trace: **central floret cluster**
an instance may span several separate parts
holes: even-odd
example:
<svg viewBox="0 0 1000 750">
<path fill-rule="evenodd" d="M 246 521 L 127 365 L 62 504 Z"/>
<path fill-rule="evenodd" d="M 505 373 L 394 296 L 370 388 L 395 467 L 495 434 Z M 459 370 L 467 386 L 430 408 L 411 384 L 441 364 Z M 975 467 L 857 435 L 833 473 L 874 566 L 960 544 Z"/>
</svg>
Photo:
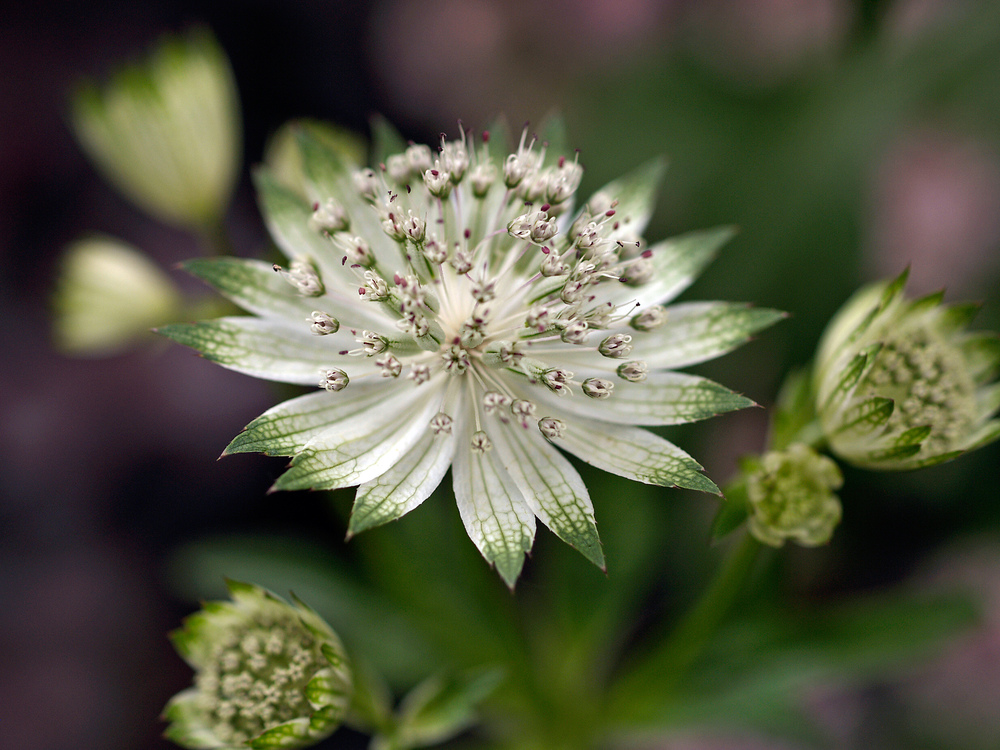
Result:
<svg viewBox="0 0 1000 750">
<path fill-rule="evenodd" d="M 378 171 L 365 168 L 352 174 L 355 189 L 395 248 L 375 250 L 354 229 L 346 208 L 334 198 L 314 202 L 310 226 L 329 240 L 356 285 L 359 300 L 376 303 L 393 323 L 391 330 L 350 329 L 359 347 L 338 351 L 340 357 L 370 356 L 378 377 L 407 379 L 430 390 L 443 384 L 442 408 L 429 425 L 436 434 L 452 432 L 454 400 L 449 391 L 465 392 L 474 409 L 475 428 L 468 445 L 478 452 L 493 446 L 482 422 L 486 417 L 537 425 L 546 437 L 561 437 L 566 423 L 537 413 L 537 402 L 497 373 L 503 369 L 523 375 L 523 382 L 563 396 L 578 388 L 585 397 L 604 400 L 613 394 L 616 378 L 641 383 L 650 369 L 645 361 L 628 359 L 633 349 L 633 334 L 609 329 L 626 327 L 649 333 L 666 323 L 663 307 L 641 308 L 631 291 L 653 278 L 652 255 L 638 235 L 647 216 L 619 215 L 619 200 L 605 192 L 593 196 L 571 224 L 565 220 L 583 172 L 577 160 L 562 156 L 546 167 L 546 149 L 523 135 L 519 147 L 498 168 L 489 151 L 489 133 L 484 133 L 481 148 L 470 150 L 467 140 L 443 141 L 436 157 L 426 145 L 410 145 L 403 153 L 391 155 Z M 288 270 L 275 266 L 304 298 L 325 296 L 325 277 L 311 259 L 295 260 Z M 309 316 L 310 329 L 317 335 L 337 334 L 342 322 L 327 310 L 317 309 Z M 349 385 L 351 362 L 323 371 L 319 386 L 338 392 Z M 592 373 L 584 378 L 556 363 L 567 356 Z M 619 360 L 609 369 L 599 358 Z"/>
<path fill-rule="evenodd" d="M 258 172 L 258 188 L 269 229 L 291 263 L 275 265 L 232 259 L 191 262 L 187 267 L 257 316 L 170 327 L 163 332 L 233 369 L 281 381 L 321 386 L 322 391 L 281 404 L 253 422 L 227 449 L 295 456 L 275 489 L 359 487 L 349 534 L 398 518 L 427 498 L 451 466 L 458 506 L 471 538 L 511 585 L 533 540 L 536 517 L 598 565 L 604 566 L 590 499 L 578 474 L 553 444 L 596 466 L 638 481 L 718 492 L 694 460 L 667 441 L 636 426 L 684 423 L 752 404 L 748 400 L 704 378 L 667 371 L 725 354 L 781 314 L 730 303 L 695 303 L 662 307 L 692 281 L 732 232 L 726 229 L 697 233 L 648 247 L 643 238 L 663 164 L 658 159 L 613 182 L 576 209 L 575 194 L 583 173 L 578 158 L 557 147 L 558 134 L 542 143 L 525 133 L 513 153 L 503 150 L 503 137 L 442 139 L 439 149 L 403 144 L 371 169 L 352 164 L 346 154 L 305 127 L 296 133 L 296 169 Z"/>
</svg>

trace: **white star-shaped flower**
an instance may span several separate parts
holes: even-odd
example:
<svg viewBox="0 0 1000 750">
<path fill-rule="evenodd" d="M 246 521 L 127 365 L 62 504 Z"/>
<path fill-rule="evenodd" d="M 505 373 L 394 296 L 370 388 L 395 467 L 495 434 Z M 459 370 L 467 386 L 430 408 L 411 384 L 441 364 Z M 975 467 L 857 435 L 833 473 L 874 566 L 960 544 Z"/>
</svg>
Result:
<svg viewBox="0 0 1000 750">
<path fill-rule="evenodd" d="M 602 569 L 604 561 L 588 490 L 562 450 L 601 469 L 644 483 L 718 492 L 694 458 L 644 427 L 686 423 L 748 406 L 752 401 L 702 377 L 674 371 L 727 353 L 782 316 L 779 312 L 719 301 L 663 306 L 688 286 L 733 232 L 726 228 L 694 233 L 648 246 L 642 238 L 663 166 L 658 159 L 607 185 L 577 210 L 572 203 L 582 170 L 579 163 L 525 136 L 511 155 L 496 138 L 444 140 L 436 157 L 423 146 L 411 146 L 372 169 L 364 169 L 303 127 L 297 136 L 300 179 L 279 180 L 273 171 L 258 171 L 257 185 L 269 230 L 290 262 L 286 268 L 236 257 L 193 261 L 185 266 L 253 315 L 168 327 L 161 332 L 229 368 L 274 381 L 321 386 L 321 390 L 279 404 L 251 423 L 225 453 L 256 452 L 294 457 L 274 490 L 358 488 L 348 535 L 398 518 L 425 501 L 451 468 L 454 492 L 468 535 L 511 587 L 535 538 L 536 518 Z"/>
</svg>

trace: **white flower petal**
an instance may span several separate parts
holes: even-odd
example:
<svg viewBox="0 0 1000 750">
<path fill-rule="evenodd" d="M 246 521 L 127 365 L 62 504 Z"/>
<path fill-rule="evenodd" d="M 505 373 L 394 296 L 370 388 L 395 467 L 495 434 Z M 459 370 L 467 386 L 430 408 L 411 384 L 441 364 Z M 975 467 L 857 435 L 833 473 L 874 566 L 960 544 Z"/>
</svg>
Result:
<svg viewBox="0 0 1000 750">
<path fill-rule="evenodd" d="M 333 289 L 318 297 L 304 297 L 298 294 L 290 283 L 273 269 L 272 265 L 257 260 L 227 257 L 192 260 L 182 264 L 184 269 L 213 286 L 246 311 L 268 317 L 282 317 L 294 321 L 306 321 L 313 310 L 321 310 L 338 319 L 345 327 L 380 330 L 392 328 L 394 322 L 379 305 L 359 304 L 357 288 L 352 287 L 348 296 L 336 294 Z"/>
<path fill-rule="evenodd" d="M 735 231 L 727 226 L 689 233 L 658 243 L 650 248 L 654 272 L 652 279 L 644 284 L 635 287 L 622 284 L 613 285 L 601 297 L 602 302 L 606 300 L 618 305 L 636 301 L 640 308 L 668 302 L 689 286 L 714 257 L 721 246 L 734 236 Z"/>
<path fill-rule="evenodd" d="M 437 488 L 452 462 L 456 445 L 455 434 L 435 434 L 428 429 L 404 457 L 383 474 L 359 486 L 350 519 L 348 530 L 349 535 L 398 519 L 421 504 Z"/>
<path fill-rule="evenodd" d="M 523 399 L 533 400 L 545 405 L 544 411 L 557 411 L 589 419 L 636 425 L 670 425 L 696 421 L 754 405 L 752 401 L 708 379 L 684 373 L 666 372 L 651 372 L 644 382 L 632 383 L 617 378 L 614 391 L 608 400 L 598 400 L 581 397 L 579 393 L 564 398 L 542 388 L 527 388 L 523 381 L 516 383 L 517 390 Z M 592 375 L 607 376 L 607 371 L 595 370 L 591 373 L 576 371 L 579 380 Z"/>
<path fill-rule="evenodd" d="M 582 421 L 568 416 L 560 416 L 568 426 L 561 437 L 553 439 L 554 443 L 592 466 L 630 479 L 648 484 L 680 487 L 719 494 L 719 488 L 702 473 L 702 467 L 684 451 L 665 439 L 642 428 L 599 422 Z"/>
<path fill-rule="evenodd" d="M 514 481 L 503 467 L 495 451 L 491 450 L 481 453 L 474 452 L 469 447 L 472 434 L 470 419 L 464 419 L 452 469 L 454 490 L 460 514 L 470 537 L 487 561 L 493 565 L 509 587 L 513 587 L 523 566 L 525 554 L 531 549 L 535 531 L 535 517 Z"/>
<path fill-rule="evenodd" d="M 441 406 L 436 399 L 428 399 L 426 392 L 415 388 L 403 390 L 361 414 L 334 424 L 311 440 L 293 459 L 288 470 L 276 481 L 273 490 L 333 489 L 361 484 L 386 472 L 408 452 L 428 429 L 428 422 Z"/>
<path fill-rule="evenodd" d="M 367 357 L 347 357 L 337 353 L 357 346 L 352 336 L 344 329 L 337 333 L 322 337 L 322 342 L 308 331 L 308 326 L 303 322 L 301 328 L 289 321 L 251 317 L 222 318 L 193 324 L 173 324 L 157 329 L 159 333 L 201 352 L 204 357 L 236 371 L 274 381 L 305 385 L 317 385 L 321 371 L 333 367 L 344 369 L 351 376 L 374 372 L 374 363 Z"/>
<path fill-rule="evenodd" d="M 606 566 L 594 518 L 593 506 L 585 485 L 577 472 L 567 460 L 544 439 L 533 423 L 526 429 L 516 423 L 494 424 L 487 430 L 493 441 L 495 450 L 511 477 L 518 486 L 535 515 L 560 538 L 578 550 L 589 560 L 602 569 Z"/>
<path fill-rule="evenodd" d="M 781 312 L 765 308 L 756 308 L 745 304 L 722 302 L 701 302 L 676 305 L 666 308 L 667 322 L 661 327 L 651 332 L 631 332 L 635 340 L 635 355 L 652 368 L 665 368 L 676 369 L 713 359 L 731 351 L 744 343 L 755 333 L 771 325 L 785 315 Z"/>
<path fill-rule="evenodd" d="M 304 395 L 281 403 L 273 407 L 249 424 L 230 444 L 224 451 L 224 455 L 249 452 L 259 452 L 271 455 L 291 456 L 305 447 L 309 441 L 333 425 L 366 411 L 376 408 L 396 391 L 396 384 L 386 379 L 378 378 L 351 383 L 347 391 L 334 393 L 324 390 Z"/>
</svg>

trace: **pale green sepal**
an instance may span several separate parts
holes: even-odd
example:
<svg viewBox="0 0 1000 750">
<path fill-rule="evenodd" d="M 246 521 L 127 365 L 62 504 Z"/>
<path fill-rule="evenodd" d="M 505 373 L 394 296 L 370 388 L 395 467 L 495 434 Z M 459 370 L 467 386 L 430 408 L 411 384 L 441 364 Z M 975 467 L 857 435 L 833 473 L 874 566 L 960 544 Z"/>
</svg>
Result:
<svg viewBox="0 0 1000 750">
<path fill-rule="evenodd" d="M 535 517 L 522 494 L 502 465 L 495 451 L 491 450 L 479 453 L 468 448 L 472 435 L 471 425 L 465 423 L 459 437 L 464 449 L 456 450 L 452 473 L 454 490 L 459 511 L 468 534 L 486 560 L 494 566 L 509 588 L 513 589 L 524 563 L 524 556 L 531 548 L 535 532 Z"/>
<path fill-rule="evenodd" d="M 914 427 L 906 430 L 893 439 L 892 445 L 896 447 L 919 445 L 930 436 L 932 429 L 931 425 L 923 425 Z"/>
<path fill-rule="evenodd" d="M 1000 438 L 1000 419 L 994 419 L 987 422 L 976 431 L 970 438 L 968 443 L 963 450 L 967 451 L 977 449 L 993 442 Z"/>
<path fill-rule="evenodd" d="M 183 317 L 181 294 L 171 278 L 138 249 L 110 237 L 94 237 L 75 242 L 67 248 L 60 262 L 60 271 L 52 301 L 53 311 L 52 331 L 55 345 L 64 353 L 76 356 L 105 356 L 121 352 L 149 334 L 151 328 Z"/>
<path fill-rule="evenodd" d="M 106 178 L 125 196 L 158 219 L 188 228 L 203 229 L 218 222 L 225 212 L 239 168 L 241 132 L 238 97 L 230 66 L 222 49 L 207 30 L 197 29 L 183 36 L 165 37 L 146 61 L 123 68 L 104 88 L 85 83 L 72 99 L 71 124 L 78 141 Z"/>
<path fill-rule="evenodd" d="M 537 134 L 537 138 L 546 149 L 546 157 L 544 166 L 553 166 L 560 157 L 564 156 L 569 149 L 567 132 L 563 116 L 559 114 L 551 114 L 545 117 Z"/>
<path fill-rule="evenodd" d="M 351 209 L 362 204 L 356 191 L 349 182 L 352 178 L 349 170 L 354 166 L 344 164 L 339 155 L 307 130 L 301 130 L 296 133 L 296 143 L 300 151 L 307 195 L 311 201 L 320 201 L 334 196 L 347 209 L 353 223 L 355 212 Z"/>
<path fill-rule="evenodd" d="M 982 307 L 980 303 L 971 302 L 954 304 L 943 307 L 940 311 L 939 324 L 942 332 L 946 335 L 951 336 L 966 328 L 974 319 Z"/>
<path fill-rule="evenodd" d="M 499 424 L 489 431 L 497 455 L 520 490 L 533 512 L 551 531 L 598 567 L 605 571 L 605 562 L 595 521 L 593 505 L 586 487 L 578 473 L 566 459 L 542 437 L 534 423 L 526 428 L 513 422 L 506 424 Z"/>
<path fill-rule="evenodd" d="M 821 411 L 834 409 L 847 400 L 862 379 L 872 368 L 882 347 L 879 342 L 864 349 L 854 356 L 841 371 L 838 377 L 832 384 L 828 393 L 818 393 Z"/>
<path fill-rule="evenodd" d="M 650 281 L 637 287 L 623 284 L 607 293 L 607 299 L 615 304 L 625 304 L 634 301 L 638 302 L 640 310 L 653 305 L 669 302 L 690 285 L 714 258 L 721 247 L 737 233 L 733 227 L 718 227 L 713 229 L 691 232 L 657 243 L 650 248 L 654 274 Z"/>
<path fill-rule="evenodd" d="M 198 350 L 205 358 L 242 373 L 274 381 L 305 385 L 317 385 L 321 372 L 330 368 L 337 359 L 337 347 L 333 340 L 328 342 L 329 347 L 316 345 L 316 337 L 311 336 L 305 323 L 300 329 L 275 320 L 247 316 L 225 318 L 189 324 L 173 324 L 157 328 L 157 332 L 179 343 Z M 361 366 L 370 372 L 372 365 L 356 359 L 351 361 L 352 367 Z M 341 334 L 332 334 L 328 339 Z"/>
<path fill-rule="evenodd" d="M 314 438 L 294 456 L 287 471 L 279 477 L 270 490 L 335 489 L 364 483 L 386 472 L 410 450 L 428 428 L 428 423 L 438 407 L 434 401 L 423 399 L 417 388 L 398 392 L 375 407 L 347 421 L 336 423 Z"/>
<path fill-rule="evenodd" d="M 555 444 L 596 468 L 636 481 L 659 486 L 670 486 L 720 494 L 719 488 L 703 474 L 701 465 L 686 453 L 665 439 L 644 429 L 603 422 L 585 422 L 566 417 L 567 429 L 562 436 L 552 439 Z"/>
<path fill-rule="evenodd" d="M 831 431 L 831 436 L 853 430 L 867 433 L 887 423 L 893 412 L 895 407 L 893 399 L 879 397 L 872 397 L 860 403 L 851 406 L 843 416 L 842 421 L 835 430 Z"/>
<path fill-rule="evenodd" d="M 272 748 L 299 748 L 311 743 L 309 719 L 299 718 L 280 724 L 266 731 L 249 741 L 247 745 L 255 750 L 268 750 Z"/>
<path fill-rule="evenodd" d="M 661 157 L 649 161 L 623 176 L 607 184 L 593 195 L 588 201 L 588 208 L 595 209 L 603 213 L 611 201 L 616 201 L 614 219 L 618 227 L 607 234 L 607 239 L 612 242 L 619 240 L 634 241 L 642 235 L 651 216 L 655 205 L 657 188 L 666 169 L 666 161 Z"/>
<path fill-rule="evenodd" d="M 341 714 L 345 711 L 350 694 L 350 681 L 345 679 L 333 669 L 319 671 L 309 682 L 304 690 L 305 697 L 314 708 L 323 710 L 323 714 L 319 718 L 320 722 L 328 724 L 338 720 L 337 711 Z M 329 660 L 326 654 L 327 649 L 323 649 L 324 656 Z M 314 714 L 313 723 L 318 718 Z"/>
<path fill-rule="evenodd" d="M 164 737 L 181 746 L 195 750 L 207 750 L 223 747 L 211 728 L 204 722 L 198 701 L 199 691 L 195 688 L 188 688 L 170 699 L 160 717 L 170 724 L 164 732 Z"/>
<path fill-rule="evenodd" d="M 295 293 L 292 286 L 273 269 L 273 265 L 257 260 L 232 257 L 191 259 L 182 263 L 180 267 L 213 287 L 222 294 L 248 312 L 257 314 L 307 320 L 312 311 L 323 305 L 316 298 L 305 298 Z M 338 312 L 325 310 L 337 318 Z"/>
<path fill-rule="evenodd" d="M 990 418 L 1000 409 L 1000 383 L 995 383 L 988 386 L 978 389 L 976 393 L 976 412 L 978 420 L 984 420 Z"/>
<path fill-rule="evenodd" d="M 665 324 L 653 331 L 633 333 L 637 354 L 651 367 L 677 369 L 716 358 L 742 345 L 754 334 L 787 317 L 784 312 L 737 303 L 719 302 L 700 302 L 677 305 L 666 308 L 667 319 Z"/>
<path fill-rule="evenodd" d="M 321 143 L 349 168 L 356 168 L 365 162 L 367 149 L 367 145 L 364 139 L 350 131 L 329 123 L 311 119 L 297 119 L 284 124 L 278 130 L 268 141 L 265 148 L 264 162 L 276 178 L 288 187 L 293 189 L 305 198 L 306 192 L 301 153 L 297 141 L 298 135 L 303 132 Z"/>
<path fill-rule="evenodd" d="M 960 342 L 960 348 L 967 365 L 970 376 L 977 385 L 982 385 L 993 379 L 1000 370 L 1000 336 L 992 332 L 977 332 L 966 337 Z"/>
<path fill-rule="evenodd" d="M 455 448 L 455 438 L 453 434 L 436 435 L 428 430 L 404 457 L 385 473 L 359 486 L 351 514 L 347 533 L 348 537 L 363 531 L 400 518 L 421 504 L 441 482 L 451 463 Z"/>
<path fill-rule="evenodd" d="M 355 382 L 348 386 L 349 393 L 332 393 L 325 391 L 307 394 L 276 405 L 249 424 L 224 450 L 223 455 L 252 452 L 258 452 L 270 455 L 290 456 L 304 448 L 310 440 L 329 427 L 373 407 L 394 392 L 393 384 L 385 380 Z"/>
<path fill-rule="evenodd" d="M 312 263 L 316 267 L 328 292 L 332 290 L 345 297 L 354 294 L 356 299 L 358 283 L 352 275 L 344 273 L 341 265 L 342 253 L 338 252 L 330 239 L 312 226 L 312 209 L 310 204 L 300 196 L 285 186 L 265 169 L 259 167 L 253 174 L 261 210 L 269 230 L 277 245 L 287 257 Z"/>
<path fill-rule="evenodd" d="M 858 463 L 861 465 L 870 464 L 873 468 L 888 469 L 908 469 L 909 465 L 897 467 L 893 466 L 875 466 L 879 463 L 900 460 L 912 457 L 920 452 L 921 447 L 920 443 L 915 445 L 906 445 L 898 446 L 882 450 L 871 451 L 867 455 L 863 456 L 863 460 Z"/>
</svg>

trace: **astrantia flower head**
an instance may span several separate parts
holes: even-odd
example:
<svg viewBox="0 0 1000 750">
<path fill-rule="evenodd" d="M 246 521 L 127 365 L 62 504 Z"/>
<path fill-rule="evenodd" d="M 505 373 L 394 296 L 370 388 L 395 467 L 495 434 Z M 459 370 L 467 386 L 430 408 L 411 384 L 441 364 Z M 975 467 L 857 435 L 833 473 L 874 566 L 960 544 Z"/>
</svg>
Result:
<svg viewBox="0 0 1000 750">
<path fill-rule="evenodd" d="M 227 582 L 233 601 L 207 603 L 202 610 L 186 619 L 183 628 L 172 634 L 173 645 L 195 670 L 195 685 L 173 697 L 163 713 L 171 723 L 165 734 L 168 738 L 188 748 L 297 748 L 312 745 L 335 731 L 346 711 L 352 695 L 351 672 L 339 638 L 317 614 L 300 602 L 289 604 L 257 586 L 231 581 Z"/>
<path fill-rule="evenodd" d="M 991 383 L 1000 364 L 1000 341 L 994 333 L 964 331 L 978 307 L 974 305 L 943 305 L 941 293 L 910 301 L 902 295 L 907 273 L 893 280 L 861 289 L 831 321 L 818 350 L 814 374 L 818 413 L 824 433 L 834 453 L 854 465 L 883 470 L 906 470 L 943 462 L 1000 437 L 1000 420 L 992 418 L 1000 405 L 1000 384 Z"/>
<path fill-rule="evenodd" d="M 353 164 L 304 130 L 299 135 L 303 182 L 282 185 L 266 169 L 257 175 L 262 207 L 273 236 L 290 261 L 280 267 L 236 258 L 193 262 L 186 267 L 255 315 L 166 328 L 164 333 L 232 369 L 271 379 L 321 387 L 320 391 L 278 405 L 250 424 L 225 452 L 257 451 L 295 457 L 274 489 L 358 487 L 348 534 L 398 518 L 426 499 L 450 468 L 460 513 L 473 542 L 512 586 L 532 545 L 537 518 L 600 567 L 604 562 L 590 498 L 581 478 L 558 447 L 600 468 L 640 482 L 718 492 L 695 461 L 668 441 L 639 427 L 689 423 L 753 403 L 707 379 L 671 370 L 722 355 L 780 317 L 775 311 L 719 302 L 663 306 L 690 283 L 732 232 L 718 228 L 647 246 L 643 237 L 663 164 L 657 160 L 606 186 L 577 209 L 573 205 L 582 170 L 576 157 L 524 134 L 515 152 L 509 154 L 495 131 L 475 144 L 467 134 L 432 151 L 427 146 L 405 146 L 370 169 Z"/>
</svg>

